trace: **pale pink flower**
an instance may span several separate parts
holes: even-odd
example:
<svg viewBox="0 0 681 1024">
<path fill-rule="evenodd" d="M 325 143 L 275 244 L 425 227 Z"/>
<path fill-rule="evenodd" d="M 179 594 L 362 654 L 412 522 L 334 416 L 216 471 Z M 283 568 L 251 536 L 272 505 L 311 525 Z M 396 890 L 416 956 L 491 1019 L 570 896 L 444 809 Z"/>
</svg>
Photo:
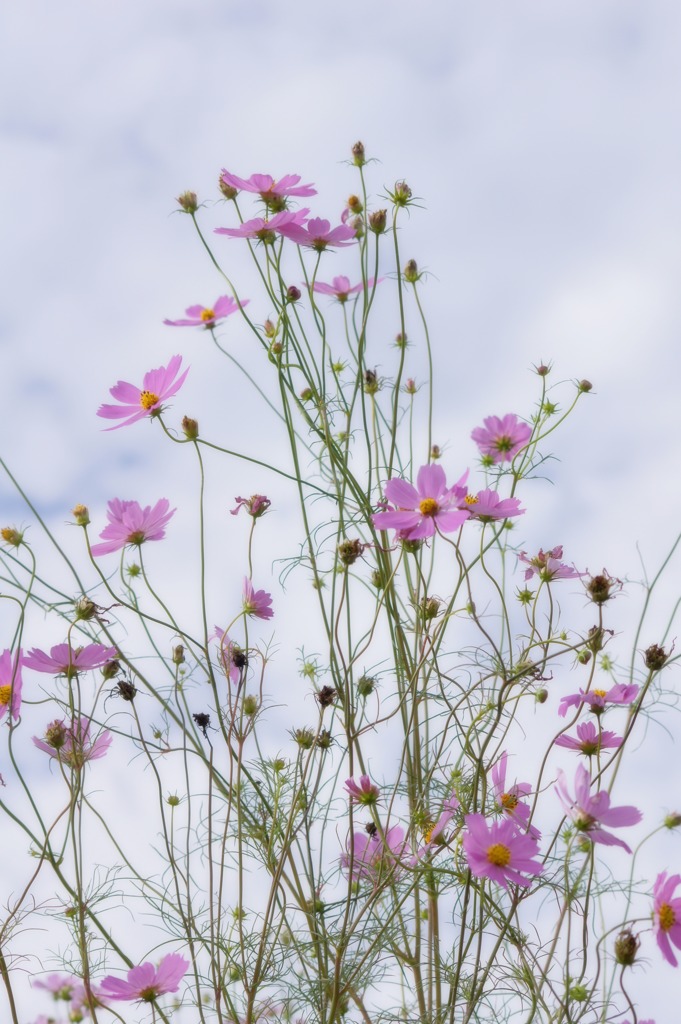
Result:
<svg viewBox="0 0 681 1024">
<path fill-rule="evenodd" d="M 476 519 L 482 522 L 488 522 L 507 519 L 524 514 L 526 510 L 520 507 L 520 499 L 514 497 L 502 499 L 496 491 L 485 489 L 475 495 L 469 494 L 459 503 L 459 507 L 468 511 L 471 519 Z"/>
<path fill-rule="evenodd" d="M 33 649 L 26 654 L 23 659 L 23 665 L 34 670 L 55 675 L 63 675 L 70 679 L 78 673 L 101 667 L 108 661 L 116 659 L 118 653 L 115 647 L 109 647 L 96 643 L 91 644 L 81 647 L 73 647 L 67 643 L 52 646 L 49 655 L 38 649 Z"/>
<path fill-rule="evenodd" d="M 105 976 L 101 985 L 106 997 L 112 1000 L 139 1000 L 145 1002 L 153 1002 L 157 997 L 166 993 L 176 992 L 189 967 L 189 962 L 178 954 L 171 953 L 163 957 L 157 967 L 148 961 L 129 970 L 125 981 L 111 976 Z"/>
<path fill-rule="evenodd" d="M 496 806 L 504 816 L 515 822 L 522 829 L 528 831 L 531 836 L 538 841 L 541 837 L 541 833 L 533 826 L 528 826 L 531 810 L 530 806 L 520 798 L 528 796 L 532 791 L 530 783 L 516 783 L 508 787 L 506 783 L 507 763 L 507 753 L 503 752 L 501 756 L 491 770 L 491 776 Z"/>
<path fill-rule="evenodd" d="M 587 574 L 577 571 L 576 567 L 568 565 L 560 561 L 563 555 L 563 545 L 558 545 L 545 553 L 541 548 L 536 556 L 528 558 L 525 550 L 520 554 L 519 560 L 529 566 L 524 575 L 525 579 L 529 580 L 533 575 L 537 575 L 544 583 L 559 579 L 570 579 L 579 578 Z"/>
<path fill-rule="evenodd" d="M 602 749 L 618 749 L 624 741 L 612 731 L 599 731 L 593 721 L 587 721 L 576 725 L 577 738 L 563 734 L 554 741 L 556 745 L 582 753 L 588 756 L 599 754 Z"/>
<path fill-rule="evenodd" d="M 43 979 L 35 979 L 31 981 L 31 987 L 47 991 L 52 994 L 55 1001 L 59 1000 L 70 1001 L 75 988 L 79 984 L 78 979 L 70 975 L 52 973 Z"/>
<path fill-rule="evenodd" d="M 284 228 L 300 227 L 309 212 L 308 208 L 297 211 L 283 211 L 268 219 L 260 218 L 254 218 L 245 222 L 236 228 L 216 228 L 215 233 L 226 235 L 230 237 L 253 239 L 268 244 L 273 244 L 277 233 L 284 234 Z"/>
<path fill-rule="evenodd" d="M 163 409 L 163 402 L 176 394 L 183 384 L 189 371 L 189 367 L 178 377 L 183 357 L 177 355 L 172 357 L 167 367 L 160 367 L 145 373 L 141 389 L 131 383 L 120 381 L 110 389 L 110 394 L 120 405 L 102 404 L 96 415 L 109 419 L 121 419 L 124 421 L 106 430 L 113 430 L 133 423 L 148 416 L 158 415 Z"/>
<path fill-rule="evenodd" d="M 248 514 L 255 519 L 261 517 L 269 509 L 271 502 L 265 495 L 255 494 L 249 498 L 237 497 L 234 499 L 237 503 L 234 509 L 230 510 L 230 515 L 237 515 L 242 508 L 245 508 Z"/>
<path fill-rule="evenodd" d="M 273 617 L 274 613 L 271 607 L 272 603 L 272 599 L 270 594 L 263 590 L 255 591 L 251 581 L 248 577 L 245 576 L 243 586 L 243 610 L 246 615 L 267 620 Z"/>
<path fill-rule="evenodd" d="M 356 880 L 360 879 L 383 880 L 399 871 L 398 863 L 410 854 L 403 827 L 397 825 L 391 827 L 383 834 L 374 825 L 371 832 L 354 832 L 345 853 L 341 854 L 341 867 L 348 873 L 352 867 L 352 878 Z"/>
<path fill-rule="evenodd" d="M 266 174 L 253 174 L 247 179 L 243 179 L 223 169 L 220 180 L 225 184 L 237 190 L 258 194 L 270 210 L 283 210 L 289 197 L 308 197 L 318 194 L 312 184 L 299 185 L 300 175 L 286 175 L 277 180 Z"/>
<path fill-rule="evenodd" d="M 247 305 L 249 300 L 238 302 L 231 296 L 220 296 L 210 308 L 199 305 L 192 305 L 185 310 L 186 318 L 176 320 L 164 319 L 163 324 L 171 326 L 195 326 L 211 328 L 219 321 L 224 319 Z"/>
<path fill-rule="evenodd" d="M 371 782 L 370 777 L 366 775 L 361 775 L 358 783 L 352 778 L 345 780 L 345 787 L 350 796 L 352 802 L 361 805 L 372 805 L 376 803 L 379 798 L 380 790 L 378 786 Z"/>
<path fill-rule="evenodd" d="M 94 740 L 90 740 L 91 719 L 79 717 L 69 724 L 64 720 L 56 720 L 48 725 L 43 739 L 32 737 L 34 744 L 50 756 L 74 768 L 80 768 L 88 761 L 105 757 L 112 742 L 112 734 L 107 730 L 101 731 Z"/>
<path fill-rule="evenodd" d="M 138 502 L 121 500 L 116 498 L 108 502 L 107 517 L 109 522 L 99 536 L 105 542 L 91 546 L 92 555 L 97 557 L 120 550 L 128 545 L 140 545 L 146 541 L 163 539 L 165 535 L 165 528 L 176 510 L 169 510 L 169 501 L 165 498 L 160 499 L 154 506 L 141 507 Z"/>
<path fill-rule="evenodd" d="M 560 717 L 565 717 L 569 708 L 578 706 L 584 703 L 588 704 L 593 714 L 601 714 L 605 709 L 607 704 L 628 705 L 634 701 L 639 691 L 639 686 L 632 684 L 616 684 L 608 690 L 598 689 L 586 691 L 580 689 L 579 693 L 566 696 L 561 699 L 558 712 Z"/>
<path fill-rule="evenodd" d="M 401 478 L 391 478 L 384 486 L 385 496 L 397 509 L 372 514 L 372 521 L 379 530 L 394 529 L 400 532 L 403 538 L 411 540 L 432 537 L 437 530 L 446 533 L 458 529 L 469 517 L 469 513 L 457 507 L 459 496 L 456 492 L 458 485 L 447 489 L 444 470 L 437 464 L 421 466 L 418 472 L 416 487 Z"/>
<path fill-rule="evenodd" d="M 570 818 L 581 835 L 595 843 L 611 846 L 618 846 L 631 853 L 630 847 L 621 840 L 605 830 L 600 826 L 621 827 L 637 824 L 643 818 L 640 810 L 630 805 L 610 807 L 610 796 L 605 789 L 593 795 L 590 794 L 591 782 L 589 771 L 580 764 L 577 768 L 574 785 L 575 793 L 574 799 L 568 791 L 565 774 L 562 770 L 558 770 L 558 781 L 555 789 L 566 813 Z"/>
<path fill-rule="evenodd" d="M 12 718 L 18 718 L 21 706 L 22 678 L 23 651 L 19 648 L 13 655 L 11 650 L 7 649 L 0 655 L 0 720 L 8 711 Z"/>
<path fill-rule="evenodd" d="M 312 248 L 319 252 L 323 251 L 328 247 L 343 247 L 352 244 L 356 239 L 356 233 L 354 228 L 344 224 L 338 226 L 332 229 L 329 221 L 321 218 L 311 218 L 304 226 L 299 223 L 291 223 L 284 226 L 280 229 L 280 233 L 297 244 Z"/>
<path fill-rule="evenodd" d="M 316 281 L 313 283 L 313 291 L 322 294 L 334 297 L 339 303 L 345 303 L 350 295 L 363 291 L 365 287 L 363 281 L 351 287 L 349 278 L 343 275 L 332 278 L 332 284 Z M 375 278 L 369 278 L 367 282 L 367 288 L 372 288 Z M 378 278 L 375 283 L 380 283 L 384 278 Z"/>
<path fill-rule="evenodd" d="M 475 877 L 489 878 L 507 889 L 510 882 L 525 888 L 529 887 L 531 879 L 526 876 L 535 876 L 543 871 L 542 863 L 534 859 L 539 852 L 537 840 L 526 832 L 519 831 L 513 820 L 487 821 L 482 814 L 475 813 L 465 816 L 466 831 L 463 838 L 463 848 L 470 870 Z"/>
<path fill-rule="evenodd" d="M 240 646 L 230 639 L 225 630 L 217 626 L 214 630 L 214 636 L 218 641 L 220 662 L 226 675 L 233 685 L 238 685 L 241 680 L 243 671 L 246 667 L 248 661 L 247 654 Z"/>
<path fill-rule="evenodd" d="M 478 427 L 472 431 L 471 436 L 483 456 L 494 464 L 512 460 L 517 453 L 526 445 L 532 435 L 532 428 L 527 424 L 521 422 L 515 414 L 508 414 L 501 418 L 494 416 L 489 417 L 484 420 L 484 427 Z"/>
<path fill-rule="evenodd" d="M 673 966 L 678 966 L 678 961 L 672 949 L 672 944 L 681 950 L 681 897 L 674 898 L 674 892 L 681 882 L 681 876 L 677 874 L 667 877 L 666 871 L 658 874 L 654 887 L 653 926 L 658 946 L 665 960 Z"/>
</svg>

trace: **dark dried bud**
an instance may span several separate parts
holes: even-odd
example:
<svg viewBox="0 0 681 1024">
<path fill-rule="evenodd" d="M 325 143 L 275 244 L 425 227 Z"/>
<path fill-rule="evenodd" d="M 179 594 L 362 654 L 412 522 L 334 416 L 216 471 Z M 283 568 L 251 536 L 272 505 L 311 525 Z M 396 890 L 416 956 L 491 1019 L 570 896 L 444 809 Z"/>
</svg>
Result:
<svg viewBox="0 0 681 1024">
<path fill-rule="evenodd" d="M 138 691 L 132 682 L 122 679 L 117 681 L 117 688 L 118 694 L 125 702 L 132 702 L 136 696 Z"/>
<path fill-rule="evenodd" d="M 656 644 L 654 644 L 648 647 L 644 653 L 645 664 L 648 669 L 652 671 L 659 671 L 664 665 L 669 657 L 664 648 Z"/>
<path fill-rule="evenodd" d="M 357 681 L 357 691 L 360 697 L 366 698 L 376 689 L 376 679 L 373 677 L 364 675 Z"/>
<path fill-rule="evenodd" d="M 350 540 L 346 539 L 338 545 L 338 556 L 343 565 L 348 566 L 354 564 L 363 553 L 365 546 L 359 539 L 354 539 Z"/>
<path fill-rule="evenodd" d="M 613 585 L 619 582 L 610 577 L 605 570 L 600 574 L 592 577 L 587 581 L 586 586 L 587 591 L 591 599 L 594 603 L 601 604 L 609 600 L 613 595 L 612 593 Z"/>
<path fill-rule="evenodd" d="M 259 706 L 258 698 L 253 694 L 244 696 L 243 705 L 243 711 L 246 716 L 251 717 L 257 713 Z"/>
<path fill-rule="evenodd" d="M 577 386 L 579 391 L 583 393 L 587 393 L 591 391 L 593 386 L 589 380 L 584 379 L 584 380 L 579 381 Z"/>
<path fill-rule="evenodd" d="M 203 712 L 205 713 L 194 713 L 192 716 L 194 721 L 203 734 L 205 738 L 208 738 L 207 731 L 210 726 L 210 714 Z"/>
<path fill-rule="evenodd" d="M 182 431 L 189 440 L 196 440 L 199 435 L 199 426 L 197 420 L 194 419 L 187 416 L 184 416 L 181 423 Z"/>
<path fill-rule="evenodd" d="M 101 668 L 101 672 L 103 679 L 107 680 L 112 679 L 117 675 L 121 668 L 119 660 L 113 659 L 106 662 Z"/>
<path fill-rule="evenodd" d="M 329 749 L 333 742 L 333 738 L 327 729 L 322 730 L 317 738 L 317 747 L 320 749 L 325 750 Z"/>
<path fill-rule="evenodd" d="M 370 837 L 374 837 L 377 833 L 377 827 L 374 822 L 370 822 L 365 825 L 365 830 L 369 835 Z"/>
<path fill-rule="evenodd" d="M 330 686 L 326 685 L 316 692 L 316 699 L 322 708 L 326 708 L 332 706 L 337 697 L 337 690 Z"/>
<path fill-rule="evenodd" d="M 352 147 L 353 162 L 356 166 L 361 167 L 366 163 L 365 154 L 365 149 L 364 145 L 361 141 L 357 141 Z"/>
<path fill-rule="evenodd" d="M 440 446 L 434 443 L 431 447 L 430 457 L 434 460 L 440 459 L 442 455 L 442 450 Z"/>
<path fill-rule="evenodd" d="M 196 212 L 198 208 L 198 202 L 196 193 L 192 191 L 186 191 L 177 197 L 177 201 L 182 210 L 188 214 L 192 214 Z"/>
<path fill-rule="evenodd" d="M 304 750 L 308 750 L 311 749 L 315 741 L 315 731 L 308 727 L 300 729 L 296 729 L 293 734 L 293 738 L 300 748 Z"/>
<path fill-rule="evenodd" d="M 619 933 L 614 944 L 614 950 L 616 962 L 623 966 L 631 966 L 635 961 L 640 942 L 639 938 L 633 934 L 632 930 L 626 929 Z"/>
<path fill-rule="evenodd" d="M 172 656 L 172 660 L 174 664 L 179 665 L 185 663 L 184 650 L 184 646 L 180 644 L 173 647 Z"/>
<path fill-rule="evenodd" d="M 371 395 L 377 393 L 380 389 L 380 382 L 376 373 L 374 370 L 367 369 L 364 373 L 364 392 Z"/>
<path fill-rule="evenodd" d="M 248 665 L 248 656 L 246 651 L 234 644 L 231 647 L 230 655 L 232 663 L 240 670 L 245 669 Z"/>
<path fill-rule="evenodd" d="M 418 281 L 421 275 L 418 270 L 417 262 L 413 259 L 410 259 L 405 266 L 403 274 L 406 281 L 410 283 L 414 283 Z"/>
<path fill-rule="evenodd" d="M 381 209 L 371 213 L 368 218 L 370 230 L 378 235 L 385 232 L 387 221 L 387 210 Z"/>
<path fill-rule="evenodd" d="M 288 287 L 286 295 L 288 302 L 293 303 L 297 302 L 301 297 L 301 291 L 296 285 L 292 285 Z"/>
</svg>

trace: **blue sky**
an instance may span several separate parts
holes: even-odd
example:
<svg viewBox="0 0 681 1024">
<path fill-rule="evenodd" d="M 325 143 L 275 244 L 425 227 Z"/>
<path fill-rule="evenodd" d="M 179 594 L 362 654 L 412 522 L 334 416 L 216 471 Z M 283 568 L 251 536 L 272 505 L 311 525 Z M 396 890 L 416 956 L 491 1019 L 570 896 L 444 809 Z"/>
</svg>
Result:
<svg viewBox="0 0 681 1024">
<path fill-rule="evenodd" d="M 673 0 L 585 0 L 415 3 L 349 0 L 344 4 L 146 0 L 105 5 L 33 0 L 4 10 L 0 54 L 5 104 L 0 120 L 0 159 L 4 180 L 0 272 L 4 286 L 0 322 L 0 401 L 4 422 L 2 452 L 51 524 L 63 532 L 70 507 L 82 500 L 99 513 L 114 494 L 150 503 L 167 492 L 179 504 L 191 485 L 175 475 L 167 447 L 143 425 L 104 436 L 94 413 L 116 379 L 134 380 L 182 350 L 192 364 L 181 412 L 200 408 L 207 424 L 241 432 L 254 454 L 272 446 L 272 425 L 253 418 L 241 385 L 215 373 L 215 355 L 196 337 L 161 325 L 193 302 L 209 303 L 222 290 L 172 199 L 187 187 L 212 200 L 219 171 L 298 173 L 319 188 L 314 210 L 335 220 L 354 184 L 345 162 L 357 137 L 380 162 L 370 170 L 375 193 L 403 177 L 423 200 L 404 229 L 406 252 L 430 271 L 425 298 L 440 367 L 436 439 L 447 447 L 449 473 L 475 461 L 469 433 L 489 413 L 529 412 L 536 392 L 532 364 L 552 360 L 555 379 L 590 378 L 595 388 L 559 437 L 554 490 L 546 489 L 523 524 L 545 546 L 563 542 L 570 561 L 620 576 L 640 575 L 637 541 L 650 568 L 664 556 L 679 526 L 677 450 L 681 319 L 681 138 L 679 134 L 681 6 Z M 2 521 L 31 521 L 4 481 L 0 481 Z M 264 488 L 258 477 L 245 473 L 228 482 L 235 494 Z M 339 254 L 327 276 L 349 269 Z M 635 614 L 634 600 L 624 607 L 624 621 Z"/>
</svg>

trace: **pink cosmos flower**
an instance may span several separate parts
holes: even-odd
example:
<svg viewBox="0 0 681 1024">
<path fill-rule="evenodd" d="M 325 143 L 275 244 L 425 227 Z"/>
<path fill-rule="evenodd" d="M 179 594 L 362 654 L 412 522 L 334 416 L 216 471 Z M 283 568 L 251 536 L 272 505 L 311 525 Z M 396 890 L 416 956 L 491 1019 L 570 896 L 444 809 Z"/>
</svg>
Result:
<svg viewBox="0 0 681 1024">
<path fill-rule="evenodd" d="M 277 233 L 284 234 L 283 228 L 300 227 L 309 213 L 308 208 L 297 211 L 283 211 L 268 219 L 260 218 L 254 218 L 243 223 L 237 228 L 216 228 L 215 233 L 226 235 L 230 237 L 254 239 L 267 244 L 273 244 Z"/>
<path fill-rule="evenodd" d="M 484 420 L 484 427 L 478 427 L 472 431 L 471 436 L 483 456 L 494 464 L 512 460 L 517 453 L 526 445 L 532 435 L 532 429 L 529 425 L 519 421 L 515 414 L 508 414 L 502 418 L 494 416 L 489 417 Z"/>
<path fill-rule="evenodd" d="M 251 581 L 248 577 L 244 577 L 243 589 L 242 593 L 243 597 L 243 610 L 246 615 L 267 620 L 273 617 L 274 613 L 271 607 L 272 603 L 271 595 L 263 590 L 255 591 Z"/>
<path fill-rule="evenodd" d="M 34 670 L 55 675 L 63 675 L 70 679 L 78 673 L 101 667 L 108 661 L 116 659 L 118 653 L 115 647 L 107 647 L 97 643 L 91 644 L 81 647 L 71 647 L 67 642 L 51 647 L 49 655 L 38 649 L 33 649 L 26 654 L 23 659 L 23 665 Z"/>
<path fill-rule="evenodd" d="M 358 783 L 352 778 L 345 780 L 345 787 L 350 796 L 352 802 L 361 805 L 372 805 L 376 803 L 379 798 L 380 790 L 378 786 L 371 782 L 370 777 L 366 775 L 361 775 Z"/>
<path fill-rule="evenodd" d="M 52 973 L 46 977 L 48 978 L 32 980 L 31 984 L 33 988 L 44 990 L 52 994 L 55 1001 L 58 1000 L 70 1001 L 74 990 L 78 983 L 78 979 L 69 975 Z"/>
<path fill-rule="evenodd" d="M 577 738 L 563 734 L 554 741 L 556 745 L 580 752 L 588 756 L 597 755 L 602 749 L 617 749 L 624 741 L 612 731 L 599 731 L 592 720 L 577 724 Z"/>
<path fill-rule="evenodd" d="M 220 296 L 210 308 L 199 305 L 192 305 L 185 310 L 186 318 L 176 320 L 164 319 L 163 324 L 171 326 L 195 326 L 211 328 L 220 320 L 224 319 L 249 303 L 249 299 L 239 303 L 232 296 Z"/>
<path fill-rule="evenodd" d="M 353 243 L 356 239 L 356 233 L 354 228 L 346 224 L 342 224 L 332 229 L 329 221 L 321 218 L 312 218 L 304 225 L 292 223 L 280 228 L 281 234 L 288 238 L 297 244 L 312 248 L 319 252 L 330 246 L 335 247 L 344 247 Z"/>
<path fill-rule="evenodd" d="M 20 712 L 21 704 L 22 678 L 21 670 L 23 662 L 23 652 L 19 648 L 13 656 L 12 651 L 6 648 L 0 656 L 0 720 L 8 711 L 12 718 L 17 718 Z"/>
<path fill-rule="evenodd" d="M 489 878 L 507 889 L 509 881 L 527 889 L 531 881 L 524 875 L 535 876 L 543 870 L 542 864 L 534 859 L 538 852 L 538 842 L 526 832 L 519 832 L 513 821 L 509 819 L 488 822 L 482 814 L 473 813 L 465 816 L 466 832 L 463 838 L 463 848 L 470 870 L 476 877 Z"/>
<path fill-rule="evenodd" d="M 300 175 L 286 175 L 276 181 L 270 175 L 260 174 L 253 174 L 247 179 L 243 179 L 223 169 L 220 180 L 225 184 L 237 190 L 258 194 L 270 210 L 283 210 L 289 197 L 309 197 L 317 194 L 316 190 L 311 184 L 299 185 Z"/>
<path fill-rule="evenodd" d="M 336 298 L 338 302 L 345 303 L 350 295 L 358 293 L 364 290 L 364 283 L 362 282 L 353 286 L 350 285 L 350 281 L 348 277 L 342 275 L 332 278 L 332 284 L 316 281 L 313 283 L 313 291 Z M 367 288 L 372 288 L 375 278 L 369 278 L 367 282 Z M 384 278 L 378 278 L 375 283 L 380 283 Z"/>
<path fill-rule="evenodd" d="M 603 790 L 594 795 L 590 795 L 591 781 L 589 771 L 580 764 L 577 768 L 575 779 L 575 795 L 573 799 L 567 788 L 565 772 L 558 770 L 558 781 L 555 789 L 567 815 L 569 816 L 579 832 L 594 843 L 598 843 L 609 846 L 618 846 L 631 853 L 630 847 L 621 840 L 603 829 L 601 825 L 620 827 L 636 824 L 642 819 L 642 813 L 632 805 L 610 807 L 610 797 L 607 791 Z"/>
<path fill-rule="evenodd" d="M 486 489 L 479 492 L 475 495 L 467 494 L 458 507 L 468 510 L 471 519 L 476 519 L 482 522 L 490 522 L 496 520 L 503 520 L 524 514 L 526 510 L 520 507 L 520 498 L 510 498 L 502 499 L 496 491 Z"/>
<path fill-rule="evenodd" d="M 678 961 L 672 949 L 672 944 L 681 950 L 681 897 L 674 898 L 674 892 L 681 882 L 681 876 L 677 874 L 668 877 L 665 871 L 658 875 L 654 885 L 653 927 L 658 946 L 665 960 L 673 966 L 678 966 Z"/>
<path fill-rule="evenodd" d="M 178 954 L 171 953 L 163 957 L 157 968 L 150 962 L 146 962 L 129 970 L 126 981 L 107 975 L 101 984 L 106 997 L 113 1000 L 139 1000 L 145 1002 L 152 1002 L 160 995 L 177 991 L 181 981 L 189 967 L 189 962 Z"/>
<path fill-rule="evenodd" d="M 372 825 L 372 832 L 354 832 L 349 847 L 341 857 L 341 867 L 349 873 L 352 860 L 352 878 L 356 880 L 362 879 L 383 880 L 389 875 L 398 870 L 398 862 L 408 856 L 409 850 L 403 827 L 397 825 L 390 828 L 383 835 Z"/>
<path fill-rule="evenodd" d="M 127 501 L 115 498 L 108 502 L 107 517 L 109 522 L 99 536 L 105 542 L 91 546 L 91 552 L 94 558 L 120 550 L 128 545 L 140 545 L 146 541 L 163 539 L 165 535 L 165 528 L 176 510 L 169 510 L 169 501 L 165 498 L 160 499 L 153 507 L 149 506 L 143 508 L 135 501 Z"/>
<path fill-rule="evenodd" d="M 240 646 L 231 640 L 224 629 L 216 626 L 214 630 L 214 636 L 218 641 L 220 662 L 231 683 L 236 686 L 240 683 L 243 670 L 246 666 L 248 661 L 247 654 Z"/>
<path fill-rule="evenodd" d="M 142 389 L 125 381 L 118 381 L 116 385 L 110 389 L 110 394 L 120 405 L 102 404 L 99 409 L 97 415 L 109 419 L 120 419 L 124 421 L 106 430 L 113 430 L 133 423 L 148 416 L 158 415 L 163 409 L 163 402 L 176 394 L 185 381 L 189 368 L 178 376 L 183 357 L 177 355 L 172 357 L 167 367 L 159 367 L 144 374 Z"/>
<path fill-rule="evenodd" d="M 107 753 L 112 741 L 112 734 L 107 730 L 101 731 L 94 740 L 90 740 L 91 719 L 78 717 L 70 725 L 64 720 L 56 720 L 48 725 L 43 739 L 32 737 L 34 744 L 50 756 L 74 768 L 82 767 L 85 762 L 104 757 Z"/>
<path fill-rule="evenodd" d="M 589 691 L 584 691 L 580 689 L 579 693 L 566 696 L 561 699 L 558 712 L 560 717 L 565 717 L 569 707 L 576 707 L 584 703 L 589 704 L 592 712 L 600 715 L 605 709 L 606 704 L 627 705 L 633 702 L 639 691 L 639 686 L 632 684 L 616 684 L 608 690 L 596 689 Z"/>
<path fill-rule="evenodd" d="M 570 566 L 560 561 L 563 555 L 563 548 L 561 544 L 545 553 L 541 548 L 537 555 L 530 558 L 527 557 L 527 553 L 523 551 L 518 559 L 529 566 L 524 575 L 525 580 L 529 580 L 533 574 L 538 576 L 543 582 L 550 582 L 557 579 L 568 579 L 579 578 L 587 574 L 580 573 L 574 566 Z"/>
<path fill-rule="evenodd" d="M 507 753 L 503 752 L 500 758 L 492 768 L 491 775 L 496 806 L 504 816 L 513 821 L 522 829 L 527 831 L 536 840 L 541 839 L 541 833 L 533 826 L 528 826 L 531 810 L 530 806 L 520 798 L 527 796 L 533 791 L 530 783 L 516 783 L 508 788 L 506 784 L 507 760 Z"/>
<path fill-rule="evenodd" d="M 421 466 L 418 472 L 416 487 L 401 478 L 391 478 L 384 486 L 385 496 L 397 509 L 372 514 L 372 522 L 380 529 L 394 529 L 401 532 L 402 537 L 413 540 L 433 536 L 437 530 L 446 533 L 458 529 L 469 517 L 469 512 L 457 508 L 459 498 L 456 492 L 459 483 L 449 490 L 446 486 L 445 472 L 439 464 Z"/>
<path fill-rule="evenodd" d="M 260 517 L 267 511 L 271 504 L 271 502 L 265 495 L 255 494 L 249 498 L 237 497 L 234 499 L 237 503 L 234 509 L 230 510 L 230 515 L 237 515 L 242 507 L 246 509 L 247 513 L 255 519 Z"/>
</svg>

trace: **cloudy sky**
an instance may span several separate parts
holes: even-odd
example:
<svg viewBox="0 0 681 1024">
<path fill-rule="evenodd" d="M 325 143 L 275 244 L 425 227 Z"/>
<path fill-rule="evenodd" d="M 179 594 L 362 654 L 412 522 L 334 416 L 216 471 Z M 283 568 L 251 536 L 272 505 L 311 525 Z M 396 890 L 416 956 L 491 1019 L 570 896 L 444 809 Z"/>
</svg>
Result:
<svg viewBox="0 0 681 1024">
<path fill-rule="evenodd" d="M 563 542 L 571 561 L 622 576 L 640 577 L 639 544 L 648 569 L 655 569 L 679 529 L 677 433 L 680 377 L 681 163 L 681 6 L 674 0 L 501 0 L 497 2 L 349 0 L 342 5 L 296 0 L 291 5 L 259 0 L 122 0 L 114 4 L 30 0 L 5 7 L 0 28 L 0 70 L 5 101 L 0 119 L 0 164 L 3 170 L 0 337 L 1 452 L 50 523 L 63 532 L 69 509 L 80 500 L 100 512 L 114 494 L 150 503 L 165 494 L 180 503 L 185 483 L 161 438 L 145 427 L 103 435 L 94 413 L 117 378 L 134 380 L 181 350 L 192 364 L 180 412 L 198 412 L 213 430 L 239 436 L 252 455 L 276 449 L 276 424 L 255 415 L 240 383 L 199 337 L 162 326 L 194 302 L 209 303 L 223 290 L 172 199 L 187 187 L 213 203 L 219 171 L 297 173 L 318 186 L 314 211 L 335 221 L 356 183 L 346 163 L 352 143 L 361 138 L 373 157 L 369 178 L 376 193 L 404 178 L 422 200 L 403 230 L 403 251 L 429 270 L 425 299 L 438 361 L 436 440 L 447 449 L 450 474 L 475 460 L 469 431 L 490 413 L 529 413 L 537 391 L 532 365 L 551 360 L 553 381 L 589 378 L 595 387 L 557 440 L 556 487 L 543 493 L 523 523 L 537 546 Z M 30 523 L 30 516 L 6 482 L 0 479 L 2 522 Z M 226 497 L 273 485 L 232 466 Z M 329 275 L 350 269 L 341 253 L 329 258 Z M 209 207 L 205 222 L 214 227 L 225 208 Z M 382 364 L 397 326 L 388 323 Z"/>
</svg>

